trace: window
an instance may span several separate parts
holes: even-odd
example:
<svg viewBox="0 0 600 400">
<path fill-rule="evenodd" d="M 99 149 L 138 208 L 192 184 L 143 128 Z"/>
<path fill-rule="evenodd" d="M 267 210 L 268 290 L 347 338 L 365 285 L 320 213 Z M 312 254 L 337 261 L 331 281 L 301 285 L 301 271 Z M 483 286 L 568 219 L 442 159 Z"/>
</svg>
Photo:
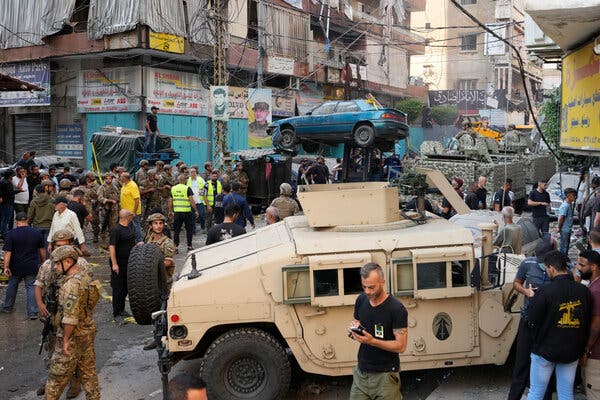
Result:
<svg viewBox="0 0 600 400">
<path fill-rule="evenodd" d="M 472 5 L 477 3 L 477 0 L 461 0 L 460 3 L 462 5 Z"/>
<path fill-rule="evenodd" d="M 464 79 L 458 81 L 458 89 L 461 90 L 476 90 L 477 84 L 477 80 L 475 79 Z"/>
<path fill-rule="evenodd" d="M 461 36 L 461 51 L 473 51 L 477 50 L 477 34 L 468 34 Z"/>
<path fill-rule="evenodd" d="M 360 109 L 358 105 L 354 102 L 339 102 L 338 106 L 336 111 L 339 113 L 348 112 L 356 112 L 360 111 Z"/>
<path fill-rule="evenodd" d="M 396 288 L 395 295 L 398 296 L 407 295 L 411 296 L 414 292 L 414 280 L 412 259 L 405 260 L 401 260 L 397 262 L 394 262 L 394 266 L 396 274 Z"/>
<path fill-rule="evenodd" d="M 334 112 L 337 104 L 336 102 L 327 102 L 316 108 L 312 111 L 312 115 L 323 115 L 330 114 Z"/>
<path fill-rule="evenodd" d="M 465 287 L 469 285 L 469 273 L 470 275 L 469 261 L 465 260 L 461 260 L 459 261 L 452 261 L 451 264 L 452 272 L 451 270 L 452 282 L 452 287 Z"/>
<path fill-rule="evenodd" d="M 284 280 L 284 287 L 285 291 L 284 298 L 284 303 L 306 303 L 310 302 L 310 284 L 309 269 L 308 265 L 295 265 L 293 266 L 288 266 L 283 268 Z"/>
<path fill-rule="evenodd" d="M 360 274 L 360 268 L 344 268 L 343 271 L 343 278 L 344 294 L 347 295 L 358 294 L 362 293 L 362 284 Z"/>
<path fill-rule="evenodd" d="M 327 270 L 320 270 L 314 271 L 314 291 L 315 297 L 322 296 L 336 296 L 339 294 L 338 277 L 338 269 L 329 269 Z"/>
<path fill-rule="evenodd" d="M 446 288 L 446 261 L 440 261 L 436 262 L 417 263 L 417 290 Z"/>
</svg>

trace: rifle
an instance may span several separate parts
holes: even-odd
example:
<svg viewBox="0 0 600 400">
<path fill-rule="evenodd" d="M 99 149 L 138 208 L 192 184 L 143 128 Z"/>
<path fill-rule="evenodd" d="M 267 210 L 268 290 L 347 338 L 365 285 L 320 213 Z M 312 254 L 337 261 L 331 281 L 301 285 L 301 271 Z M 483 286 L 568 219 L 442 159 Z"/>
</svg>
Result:
<svg viewBox="0 0 600 400">
<path fill-rule="evenodd" d="M 50 316 L 40 319 L 44 324 L 42 332 L 42 336 L 39 350 L 38 354 L 39 356 L 42 352 L 44 344 L 48 342 L 48 337 L 51 332 L 53 328 L 52 324 L 52 320 L 58 309 L 58 299 L 57 301 L 58 284 L 55 282 L 50 285 L 48 292 L 44 297 L 44 302 L 48 311 L 50 314 Z"/>
<path fill-rule="evenodd" d="M 108 227 L 110 219 L 110 215 L 112 211 L 113 202 L 108 202 L 108 206 L 109 207 L 105 208 L 105 216 L 103 221 L 102 222 L 101 233 L 105 233 Z"/>
</svg>

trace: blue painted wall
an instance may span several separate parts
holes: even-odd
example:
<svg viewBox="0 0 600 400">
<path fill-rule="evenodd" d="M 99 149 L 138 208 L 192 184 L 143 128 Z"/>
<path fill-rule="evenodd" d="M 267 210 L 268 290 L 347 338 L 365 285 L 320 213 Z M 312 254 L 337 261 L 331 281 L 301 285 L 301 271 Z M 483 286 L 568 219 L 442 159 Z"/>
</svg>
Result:
<svg viewBox="0 0 600 400">
<path fill-rule="evenodd" d="M 90 169 L 92 164 L 93 155 L 90 140 L 94 132 L 99 132 L 101 127 L 106 125 L 119 126 L 131 129 L 140 129 L 138 122 L 138 113 L 89 113 L 85 115 L 86 121 L 85 126 L 86 150 L 85 159 L 87 168 Z"/>
<path fill-rule="evenodd" d="M 158 115 L 158 125 L 161 132 L 166 135 L 184 136 L 202 140 L 200 141 L 177 139 L 172 139 L 171 147 L 180 154 L 180 159 L 188 165 L 196 165 L 201 166 L 210 158 L 211 138 L 211 132 L 208 118 L 205 117 L 160 114 Z"/>
<path fill-rule="evenodd" d="M 229 151 L 233 152 L 241 150 L 248 149 L 248 119 L 229 119 L 228 124 L 228 137 Z"/>
</svg>

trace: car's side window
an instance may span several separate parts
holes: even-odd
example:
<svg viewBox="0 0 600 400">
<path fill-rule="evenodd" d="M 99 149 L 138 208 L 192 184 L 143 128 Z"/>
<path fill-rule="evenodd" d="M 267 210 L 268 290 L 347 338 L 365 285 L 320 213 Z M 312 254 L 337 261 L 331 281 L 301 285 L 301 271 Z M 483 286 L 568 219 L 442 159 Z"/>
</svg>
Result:
<svg viewBox="0 0 600 400">
<path fill-rule="evenodd" d="M 446 288 L 446 262 L 442 261 L 436 262 L 417 263 L 417 287 L 419 290 L 426 289 L 431 289 Z"/>
<path fill-rule="evenodd" d="M 294 304 L 297 303 L 310 303 L 310 284 L 309 265 L 292 265 L 283 267 L 284 295 L 284 303 Z"/>
<path fill-rule="evenodd" d="M 325 270 L 320 270 L 314 271 L 314 292 L 315 296 L 336 296 L 339 294 L 338 275 L 338 269 L 327 269 Z"/>
<path fill-rule="evenodd" d="M 360 109 L 358 105 L 354 102 L 349 101 L 351 102 L 340 102 L 336 110 L 337 113 L 352 112 L 356 112 L 360 111 Z"/>
<path fill-rule="evenodd" d="M 325 103 L 319 107 L 314 110 L 313 109 L 312 115 L 323 115 L 330 114 L 334 112 L 337 104 L 336 102 L 327 102 L 329 103 Z"/>
</svg>

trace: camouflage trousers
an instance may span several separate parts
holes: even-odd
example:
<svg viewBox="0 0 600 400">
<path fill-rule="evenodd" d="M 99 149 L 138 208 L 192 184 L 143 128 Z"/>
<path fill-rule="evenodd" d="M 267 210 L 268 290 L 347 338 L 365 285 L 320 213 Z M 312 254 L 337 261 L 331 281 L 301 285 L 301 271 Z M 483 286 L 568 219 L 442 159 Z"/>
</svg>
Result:
<svg viewBox="0 0 600 400">
<path fill-rule="evenodd" d="M 49 372 L 51 364 L 51 360 L 55 350 L 56 346 L 57 336 L 53 333 L 48 334 L 48 340 L 45 346 L 45 350 L 48 352 L 44 358 L 44 367 L 47 373 Z M 70 387 L 79 387 L 81 383 L 77 373 L 75 373 L 71 376 L 70 383 Z"/>
<path fill-rule="evenodd" d="M 92 221 L 89 224 L 91 225 L 94 237 L 97 241 L 97 239 L 100 233 L 100 222 L 99 211 L 97 207 L 94 207 L 87 210 L 92 217 Z"/>
<path fill-rule="evenodd" d="M 72 337 L 69 342 L 69 354 L 66 354 L 62 346 L 62 338 L 57 338 L 57 346 L 52 356 L 48 380 L 46 384 L 45 395 L 45 400 L 59 400 L 65 388 L 75 372 L 79 375 L 87 400 L 100 400 L 100 392 L 96 368 L 96 359 L 94 347 L 94 340 L 95 334 L 90 337 Z"/>
</svg>

